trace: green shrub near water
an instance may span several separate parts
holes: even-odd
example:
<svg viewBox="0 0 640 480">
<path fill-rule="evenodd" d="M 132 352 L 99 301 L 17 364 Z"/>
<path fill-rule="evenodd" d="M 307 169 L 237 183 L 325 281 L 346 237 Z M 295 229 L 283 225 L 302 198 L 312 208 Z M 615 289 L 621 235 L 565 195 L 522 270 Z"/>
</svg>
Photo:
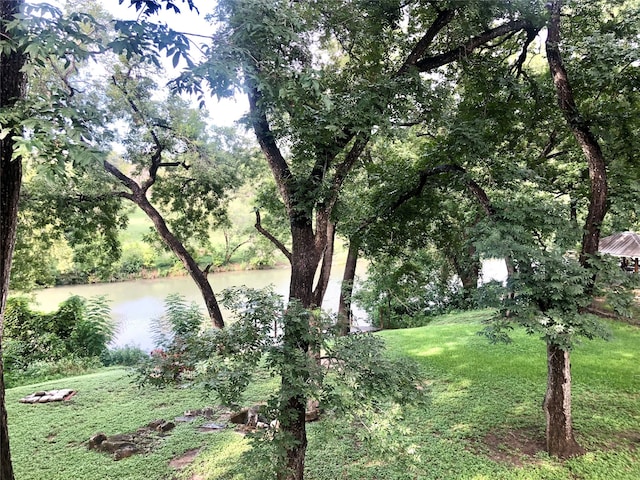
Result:
<svg viewBox="0 0 640 480">
<path fill-rule="evenodd" d="M 99 358 L 104 366 L 135 366 L 149 358 L 148 353 L 140 348 L 134 346 L 126 345 L 122 347 L 118 347 L 106 350 Z"/>
<path fill-rule="evenodd" d="M 87 299 L 77 296 L 73 296 L 62 302 L 55 312 L 43 313 L 32 310 L 30 298 L 22 297 L 13 297 L 8 299 L 5 317 L 3 355 L 8 384 L 14 384 L 72 374 L 84 373 L 101 365 L 98 359 L 106 350 L 115 333 L 115 325 L 111 317 L 109 306 L 103 296 Z"/>
</svg>

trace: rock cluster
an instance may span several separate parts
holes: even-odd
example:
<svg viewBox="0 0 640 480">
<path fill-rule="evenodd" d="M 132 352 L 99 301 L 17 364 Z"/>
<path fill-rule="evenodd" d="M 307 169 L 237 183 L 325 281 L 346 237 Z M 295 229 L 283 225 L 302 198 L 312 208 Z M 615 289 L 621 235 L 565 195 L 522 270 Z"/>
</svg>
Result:
<svg viewBox="0 0 640 480">
<path fill-rule="evenodd" d="M 73 396 L 76 392 L 70 389 L 59 389 L 61 390 L 40 391 L 36 392 L 25 397 L 20 399 L 19 402 L 32 404 L 39 403 L 44 403 L 61 401 L 66 400 Z"/>
<path fill-rule="evenodd" d="M 160 419 L 151 422 L 145 426 L 140 428 L 135 432 L 127 434 L 119 434 L 108 436 L 101 432 L 97 433 L 91 437 L 87 443 L 89 449 L 96 450 L 105 453 L 112 454 L 115 461 L 130 457 L 137 453 L 146 453 L 151 451 L 159 434 L 163 434 L 171 430 L 175 427 L 175 423 L 171 421 L 167 421 Z"/>
</svg>

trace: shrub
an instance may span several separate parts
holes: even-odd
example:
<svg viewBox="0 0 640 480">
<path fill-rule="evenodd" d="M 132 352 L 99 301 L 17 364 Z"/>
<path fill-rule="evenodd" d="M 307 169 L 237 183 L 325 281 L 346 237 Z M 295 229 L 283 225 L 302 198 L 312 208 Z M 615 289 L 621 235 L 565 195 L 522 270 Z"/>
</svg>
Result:
<svg viewBox="0 0 640 480">
<path fill-rule="evenodd" d="M 106 366 L 120 365 L 121 366 L 135 366 L 149 359 L 149 355 L 143 350 L 137 347 L 126 345 L 125 346 L 112 349 L 105 350 L 100 357 L 102 363 Z"/>
<path fill-rule="evenodd" d="M 55 361 L 72 356 L 80 358 L 97 357 L 105 351 L 115 332 L 115 325 L 110 315 L 110 310 L 104 296 L 88 299 L 77 296 L 73 296 L 61 303 L 56 312 L 46 314 L 31 310 L 30 305 L 31 300 L 26 297 L 15 297 L 8 299 L 5 320 L 5 338 L 10 346 L 8 368 L 26 369 L 34 361 Z"/>
<path fill-rule="evenodd" d="M 8 389 L 17 386 L 84 374 L 91 372 L 101 367 L 102 365 L 99 359 L 95 357 L 81 358 L 73 356 L 68 356 L 55 361 L 49 361 L 39 360 L 31 362 L 26 368 L 19 370 L 8 370 L 6 373 L 6 385 Z"/>
<path fill-rule="evenodd" d="M 195 358 L 199 354 L 198 335 L 205 319 L 197 304 L 193 302 L 188 305 L 183 297 L 177 294 L 172 294 L 165 299 L 165 315 L 159 318 L 154 319 L 152 323 L 153 337 L 156 347 L 145 361 L 139 364 L 140 382 L 161 385 L 171 382 L 176 382 L 179 378 L 186 379 L 195 371 L 196 362 Z"/>
</svg>

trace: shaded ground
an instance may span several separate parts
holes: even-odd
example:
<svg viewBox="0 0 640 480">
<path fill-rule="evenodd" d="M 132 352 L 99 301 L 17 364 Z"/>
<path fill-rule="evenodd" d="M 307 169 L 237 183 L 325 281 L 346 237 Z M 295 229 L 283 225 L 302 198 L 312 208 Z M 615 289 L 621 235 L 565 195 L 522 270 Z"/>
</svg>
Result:
<svg viewBox="0 0 640 480">
<path fill-rule="evenodd" d="M 538 454 L 546 452 L 546 444 L 544 433 L 532 428 L 525 428 L 514 430 L 489 432 L 473 449 L 477 453 L 481 452 L 496 462 L 512 466 L 521 467 L 538 463 Z M 615 450 L 621 448 L 627 448 L 633 451 L 640 449 L 640 431 L 627 431 L 611 437 L 604 448 L 606 450 Z"/>
<path fill-rule="evenodd" d="M 532 428 L 513 430 L 489 432 L 484 438 L 478 447 L 488 449 L 487 456 L 497 462 L 517 466 L 535 463 L 537 454 L 545 451 L 546 443 L 544 433 Z"/>
</svg>

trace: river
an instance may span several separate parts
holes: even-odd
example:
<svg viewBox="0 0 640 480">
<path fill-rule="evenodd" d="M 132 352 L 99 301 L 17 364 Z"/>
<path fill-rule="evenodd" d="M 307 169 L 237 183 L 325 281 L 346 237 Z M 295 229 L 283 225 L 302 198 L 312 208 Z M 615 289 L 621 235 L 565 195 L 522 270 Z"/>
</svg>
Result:
<svg viewBox="0 0 640 480">
<path fill-rule="evenodd" d="M 169 294 L 176 293 L 181 295 L 189 302 L 194 301 L 206 312 L 200 292 L 190 277 L 171 277 L 147 280 L 143 279 L 114 283 L 65 286 L 51 288 L 35 291 L 35 297 L 38 310 L 46 312 L 55 310 L 59 304 L 71 295 L 79 295 L 87 298 L 102 295 L 109 300 L 113 318 L 118 327 L 112 346 L 117 347 L 127 345 L 136 346 L 149 351 L 153 346 L 150 334 L 152 319 L 162 316 L 164 309 L 164 300 Z M 217 296 L 224 288 L 246 286 L 252 288 L 262 288 L 271 285 L 276 293 L 286 297 L 289 288 L 290 268 L 275 268 L 277 269 L 224 272 L 209 274 L 209 280 Z M 323 305 L 326 310 L 337 312 L 343 264 L 335 264 Z M 230 312 L 223 310 L 223 314 L 226 318 Z M 357 273 L 364 274 L 364 267 Z M 362 319 L 361 311 L 358 316 Z"/>
<path fill-rule="evenodd" d="M 150 334 L 152 319 L 162 316 L 164 309 L 164 300 L 171 293 L 181 294 L 188 302 L 195 301 L 205 311 L 203 302 L 199 290 L 189 277 L 171 277 L 149 280 L 141 279 L 116 283 L 64 286 L 39 290 L 34 293 L 38 309 L 46 312 L 55 310 L 60 303 L 71 295 L 78 295 L 88 298 L 103 294 L 110 302 L 113 318 L 118 326 L 116 336 L 112 343 L 115 348 L 127 345 L 136 346 L 148 351 L 154 348 Z M 288 292 L 290 273 L 289 267 L 275 269 L 210 273 L 209 278 L 216 295 L 226 288 L 244 286 L 252 288 L 261 288 L 272 285 L 276 293 L 286 296 Z M 331 312 L 337 312 L 344 263 L 336 263 L 333 267 L 328 289 L 322 307 Z M 483 263 L 483 278 L 485 282 L 492 279 L 503 280 L 507 277 L 504 262 L 497 260 L 488 260 Z M 358 325 L 366 325 L 365 313 L 355 307 L 354 316 Z M 364 262 L 360 262 L 357 274 L 361 279 L 367 270 Z M 229 312 L 223 310 L 226 319 Z"/>
</svg>

